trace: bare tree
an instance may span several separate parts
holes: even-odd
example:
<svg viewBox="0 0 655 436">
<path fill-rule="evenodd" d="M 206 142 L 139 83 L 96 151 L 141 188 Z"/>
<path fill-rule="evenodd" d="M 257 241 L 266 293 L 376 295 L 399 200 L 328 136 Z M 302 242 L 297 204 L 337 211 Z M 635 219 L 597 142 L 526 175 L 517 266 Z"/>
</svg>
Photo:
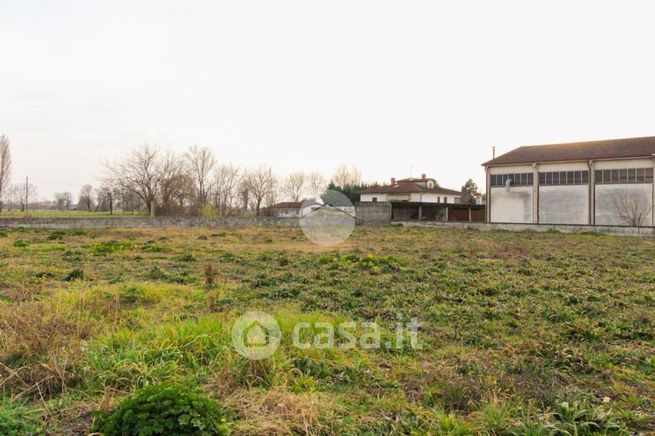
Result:
<svg viewBox="0 0 655 436">
<path fill-rule="evenodd" d="M 257 169 L 248 171 L 244 179 L 247 190 L 250 196 L 253 208 L 256 216 L 261 216 L 261 208 L 267 198 L 269 199 L 276 186 L 276 180 L 270 167 L 261 166 Z"/>
<path fill-rule="evenodd" d="M 212 188 L 213 181 L 211 177 L 211 173 L 216 164 L 216 160 L 211 150 L 206 147 L 191 146 L 184 156 L 189 174 L 192 181 L 197 211 L 201 210 L 208 200 L 209 194 Z"/>
<path fill-rule="evenodd" d="M 613 194 L 609 200 L 609 209 L 615 214 L 628 226 L 643 226 L 651 212 L 651 201 L 648 196 L 642 192 L 634 192 L 617 192 Z"/>
<path fill-rule="evenodd" d="M 69 192 L 59 192 L 54 194 L 57 209 L 62 210 L 67 210 L 71 208 L 73 195 Z"/>
<path fill-rule="evenodd" d="M 78 210 L 85 210 L 89 212 L 93 209 L 93 187 L 87 184 L 83 186 L 80 190 L 78 198 Z"/>
<path fill-rule="evenodd" d="M 8 190 L 8 199 L 9 203 L 20 209 L 21 211 L 25 211 L 29 201 L 37 196 L 37 190 L 36 186 L 32 184 L 28 184 L 27 186 L 23 183 L 11 184 Z"/>
<path fill-rule="evenodd" d="M 185 206 L 185 200 L 189 198 L 193 195 L 193 181 L 186 169 L 184 160 L 179 158 L 172 150 L 162 153 L 159 165 L 158 188 L 161 211 L 165 214 L 183 213 Z"/>
<path fill-rule="evenodd" d="M 230 164 L 220 166 L 214 171 L 213 180 L 212 202 L 219 215 L 224 216 L 231 214 L 232 210 L 236 209 L 237 198 L 239 191 L 239 187 L 241 180 L 241 173 L 239 169 Z"/>
<path fill-rule="evenodd" d="M 112 182 L 119 187 L 136 195 L 144 203 L 147 210 L 154 217 L 156 205 L 156 200 L 160 186 L 161 172 L 160 158 L 161 152 L 156 148 L 150 145 L 146 144 L 131 151 L 128 156 L 121 161 L 115 164 L 106 164 L 108 174 L 107 181 Z"/>
<path fill-rule="evenodd" d="M 307 184 L 307 176 L 302 172 L 295 172 L 288 175 L 285 179 L 281 187 L 282 193 L 286 195 L 291 201 L 296 202 L 300 201 L 303 197 L 306 190 Z"/>
<path fill-rule="evenodd" d="M 251 194 L 249 189 L 248 174 L 247 172 L 243 174 L 240 180 L 238 190 L 238 194 L 241 212 L 244 214 L 247 212 L 250 201 Z"/>
<path fill-rule="evenodd" d="M 332 177 L 332 182 L 338 187 L 343 188 L 355 186 L 361 184 L 361 173 L 354 165 L 349 168 L 345 165 L 340 165 L 335 171 Z"/>
<path fill-rule="evenodd" d="M 4 134 L 0 138 L 0 213 L 3 208 L 3 202 L 8 194 L 12 165 L 12 160 L 10 150 L 10 143 L 8 138 Z"/>
<path fill-rule="evenodd" d="M 115 203 L 118 197 L 116 188 L 109 183 L 105 182 L 99 188 L 94 191 L 95 203 L 95 211 L 99 211 L 108 212 L 113 215 L 114 207 Z"/>
<path fill-rule="evenodd" d="M 308 187 L 309 193 L 313 199 L 319 198 L 321 194 L 326 190 L 327 184 L 325 179 L 321 173 L 315 172 L 311 172 L 308 177 Z"/>
</svg>

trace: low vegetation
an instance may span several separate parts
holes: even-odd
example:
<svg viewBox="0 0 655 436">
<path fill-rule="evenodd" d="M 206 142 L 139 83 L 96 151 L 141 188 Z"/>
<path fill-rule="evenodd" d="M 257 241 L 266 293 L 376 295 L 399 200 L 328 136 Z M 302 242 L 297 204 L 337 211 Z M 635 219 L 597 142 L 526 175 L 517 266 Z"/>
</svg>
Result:
<svg viewBox="0 0 655 436">
<path fill-rule="evenodd" d="M 655 241 L 643 238 L 456 230 L 358 227 L 350 240 L 336 248 L 316 247 L 296 229 L 116 229 L 80 231 L 6 230 L 0 244 L 0 434 L 87 434 L 93 430 L 122 435 L 144 422 L 143 434 L 198 432 L 245 434 L 377 434 L 404 433 L 522 435 L 648 434 L 655 431 Z M 395 336 L 395 323 L 419 319 L 421 350 L 409 347 L 298 349 L 289 340 L 296 322 L 378 322 L 383 342 Z M 276 316 L 283 334 L 281 346 L 268 360 L 248 361 L 231 349 L 231 330 L 234 320 L 248 310 L 261 310 Z"/>
</svg>

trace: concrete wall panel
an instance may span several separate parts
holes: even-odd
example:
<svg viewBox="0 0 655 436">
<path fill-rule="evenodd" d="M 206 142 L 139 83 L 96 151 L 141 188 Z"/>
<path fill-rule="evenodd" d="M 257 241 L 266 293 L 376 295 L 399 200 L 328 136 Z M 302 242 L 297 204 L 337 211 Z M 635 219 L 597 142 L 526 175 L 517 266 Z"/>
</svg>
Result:
<svg viewBox="0 0 655 436">
<path fill-rule="evenodd" d="M 507 166 L 491 167 L 489 170 L 492 175 L 500 174 L 517 173 L 526 173 L 534 171 L 532 165 L 505 165 Z"/>
<path fill-rule="evenodd" d="M 564 171 L 580 171 L 589 170 L 587 162 L 565 162 L 563 163 L 552 163 L 538 164 L 538 168 L 539 172 Z"/>
<path fill-rule="evenodd" d="M 625 203 L 621 203 L 636 201 L 643 205 L 640 212 L 645 214 L 645 219 L 642 225 L 652 226 L 652 184 L 642 184 L 606 184 L 596 185 L 596 225 L 628 225 L 628 223 L 621 215 L 620 211 Z"/>
<path fill-rule="evenodd" d="M 508 193 L 504 187 L 494 188 L 491 189 L 491 200 L 490 204 L 491 218 L 491 222 L 522 223 L 532 223 L 533 219 L 532 206 L 533 188 L 529 186 L 527 187 L 511 187 Z"/>
<path fill-rule="evenodd" d="M 624 160 L 600 160 L 595 162 L 595 167 L 597 170 L 606 169 L 612 169 L 635 168 L 648 168 L 653 166 L 653 159 L 626 159 Z"/>
<path fill-rule="evenodd" d="M 565 224 L 589 224 L 589 190 L 588 185 L 560 185 L 558 186 L 540 186 L 539 191 L 539 223 Z"/>
</svg>

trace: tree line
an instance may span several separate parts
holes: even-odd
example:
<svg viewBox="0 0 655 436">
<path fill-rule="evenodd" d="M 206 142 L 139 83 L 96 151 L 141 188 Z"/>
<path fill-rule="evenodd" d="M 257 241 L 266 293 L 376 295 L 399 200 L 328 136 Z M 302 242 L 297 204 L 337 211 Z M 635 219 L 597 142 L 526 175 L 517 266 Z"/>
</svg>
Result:
<svg viewBox="0 0 655 436">
<path fill-rule="evenodd" d="M 99 184 L 95 187 L 90 184 L 82 186 L 76 200 L 71 192 L 56 192 L 50 207 L 65 210 L 75 209 L 92 212 L 111 212 L 118 210 L 129 212 L 144 211 L 151 215 L 231 216 L 249 213 L 259 216 L 270 212 L 270 206 L 282 201 L 298 202 L 308 198 L 319 198 L 328 188 L 342 192 L 354 203 L 359 200 L 359 192 L 379 184 L 364 182 L 360 171 L 355 166 L 339 165 L 329 180 L 320 173 L 297 171 L 281 178 L 276 176 L 270 166 L 262 165 L 252 168 L 242 168 L 229 163 L 220 162 L 208 147 L 191 146 L 182 153 L 147 144 L 133 149 L 117 160 L 107 161 Z M 10 184 L 11 168 L 11 156 L 8 137 L 0 135 L 0 212 L 5 206 L 25 211 L 27 199 L 36 199 L 37 187 L 31 184 L 20 183 Z M 474 202 L 473 193 L 478 189 L 470 179 L 462 188 L 463 198 Z"/>
</svg>

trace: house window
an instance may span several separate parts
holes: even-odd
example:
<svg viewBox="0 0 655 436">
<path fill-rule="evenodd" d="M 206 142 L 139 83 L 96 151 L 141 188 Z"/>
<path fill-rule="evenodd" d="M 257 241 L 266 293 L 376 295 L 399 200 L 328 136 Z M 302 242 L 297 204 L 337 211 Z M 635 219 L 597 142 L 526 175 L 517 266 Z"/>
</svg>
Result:
<svg viewBox="0 0 655 436">
<path fill-rule="evenodd" d="M 628 170 L 626 169 L 620 169 L 619 172 L 619 182 L 622 183 L 626 183 L 629 181 L 628 178 Z"/>
<path fill-rule="evenodd" d="M 579 185 L 588 183 L 589 173 L 588 171 L 559 171 L 555 172 L 543 172 L 539 173 L 540 185 Z"/>
<path fill-rule="evenodd" d="M 652 183 L 653 179 L 653 168 L 632 168 L 628 169 L 620 169 L 598 170 L 595 173 L 596 181 L 595 179 L 596 184 L 617 184 L 640 183 Z"/>
<path fill-rule="evenodd" d="M 448 203 L 448 197 L 444 197 L 444 203 Z"/>
<path fill-rule="evenodd" d="M 372 197 L 372 202 L 377 202 L 378 200 L 378 198 L 376 197 Z"/>
<path fill-rule="evenodd" d="M 499 174 L 490 176 L 490 182 L 492 187 L 502 187 L 506 185 L 507 180 L 510 180 L 510 186 L 527 186 L 533 184 L 533 173 L 515 173 L 513 174 Z"/>
<path fill-rule="evenodd" d="M 441 198 L 439 195 L 437 198 L 437 203 L 440 203 L 441 202 Z"/>
</svg>

